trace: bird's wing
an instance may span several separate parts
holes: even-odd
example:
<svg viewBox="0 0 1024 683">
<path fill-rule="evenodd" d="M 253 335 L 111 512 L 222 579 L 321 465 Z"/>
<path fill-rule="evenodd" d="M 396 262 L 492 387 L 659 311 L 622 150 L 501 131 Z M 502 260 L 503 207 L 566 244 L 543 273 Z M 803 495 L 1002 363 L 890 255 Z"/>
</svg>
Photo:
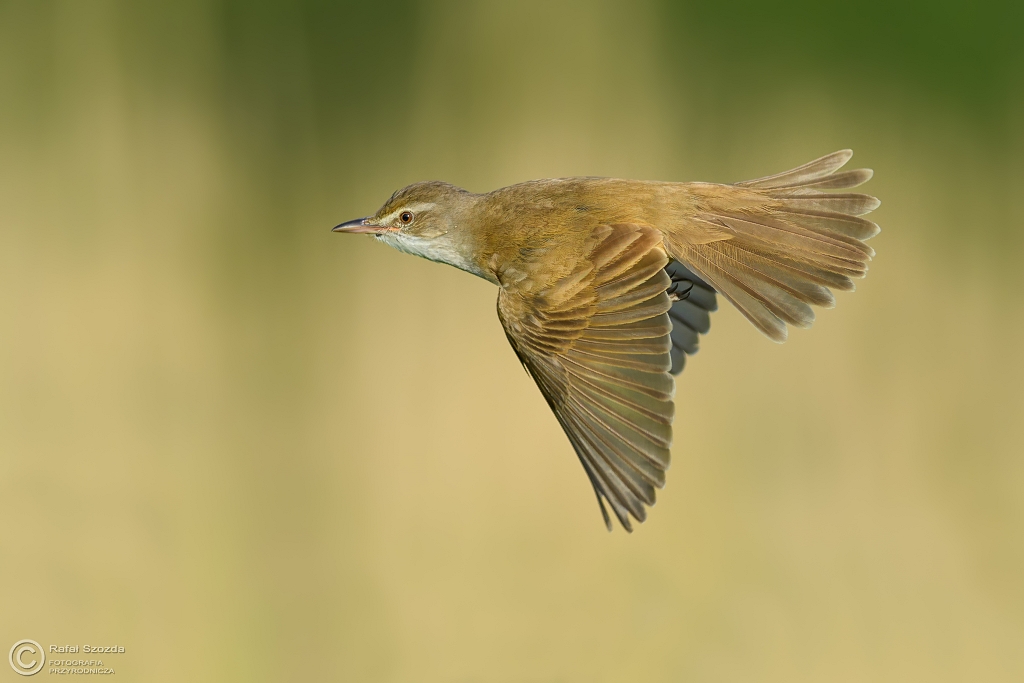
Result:
<svg viewBox="0 0 1024 683">
<path fill-rule="evenodd" d="M 512 347 L 536 382 L 573 445 L 596 492 L 606 524 L 612 526 L 602 499 L 606 500 L 625 530 L 632 531 L 630 515 L 640 522 L 646 518 L 645 506 L 655 504 L 655 489 L 664 485 L 672 434 L 674 381 L 671 374 L 672 324 L 669 317 L 671 278 L 665 269 L 670 261 L 661 247 L 662 233 L 650 227 L 628 224 L 598 226 L 589 243 L 589 254 L 576 263 L 569 274 L 552 283 L 534 284 L 543 278 L 534 278 L 503 286 L 499 291 L 497 311 Z"/>
<path fill-rule="evenodd" d="M 708 333 L 710 326 L 710 313 L 716 311 L 718 306 L 715 289 L 678 261 L 672 261 L 665 269 L 672 281 L 669 292 L 675 301 L 669 311 L 672 327 L 671 373 L 676 376 L 682 371 L 687 356 L 695 354 L 699 348 L 699 335 Z"/>
</svg>

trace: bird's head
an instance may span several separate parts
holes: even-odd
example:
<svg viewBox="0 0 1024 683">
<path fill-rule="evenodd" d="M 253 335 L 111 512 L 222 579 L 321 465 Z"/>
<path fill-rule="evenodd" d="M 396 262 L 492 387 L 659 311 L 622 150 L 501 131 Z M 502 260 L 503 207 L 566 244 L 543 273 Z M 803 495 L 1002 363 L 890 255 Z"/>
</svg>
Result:
<svg viewBox="0 0 1024 683">
<path fill-rule="evenodd" d="M 450 184 L 438 181 L 427 181 L 413 184 L 397 191 L 374 215 L 342 223 L 334 228 L 334 232 L 361 233 L 372 233 L 378 236 L 393 233 L 425 239 L 435 238 L 451 231 L 454 226 L 453 218 L 462 202 L 470 193 Z"/>
<path fill-rule="evenodd" d="M 456 266 L 461 269 L 476 273 L 478 269 L 473 262 L 473 244 L 467 212 L 474 202 L 475 195 L 453 185 L 438 181 L 428 181 L 412 184 L 398 191 L 373 215 L 345 222 L 333 228 L 334 232 L 372 234 L 379 240 L 401 251 Z"/>
</svg>

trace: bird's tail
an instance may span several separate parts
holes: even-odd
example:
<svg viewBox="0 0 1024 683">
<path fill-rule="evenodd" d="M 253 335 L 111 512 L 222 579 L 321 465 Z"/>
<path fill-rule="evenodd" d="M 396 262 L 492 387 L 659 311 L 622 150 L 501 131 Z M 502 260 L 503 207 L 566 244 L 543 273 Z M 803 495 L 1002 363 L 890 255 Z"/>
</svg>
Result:
<svg viewBox="0 0 1024 683">
<path fill-rule="evenodd" d="M 663 228 L 666 246 L 672 257 L 685 264 L 732 302 L 758 329 L 777 342 L 786 341 L 788 324 L 808 328 L 815 318 L 810 305 L 829 307 L 835 304 L 830 289 L 853 290 L 852 278 L 862 278 L 875 251 L 863 242 L 879 232 L 877 224 L 860 217 L 878 207 L 878 199 L 864 194 L 834 192 L 861 185 L 873 176 L 870 169 L 838 171 L 852 156 L 851 150 L 841 150 L 786 172 L 733 185 L 694 183 L 682 185 L 688 196 L 687 206 L 695 207 L 680 225 Z"/>
</svg>

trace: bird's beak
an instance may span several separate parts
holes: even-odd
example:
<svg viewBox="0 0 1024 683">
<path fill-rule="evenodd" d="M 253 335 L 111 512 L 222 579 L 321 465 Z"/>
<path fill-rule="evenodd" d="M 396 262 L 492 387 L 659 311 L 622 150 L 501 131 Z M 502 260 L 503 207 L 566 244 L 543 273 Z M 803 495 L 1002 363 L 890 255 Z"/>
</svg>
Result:
<svg viewBox="0 0 1024 683">
<path fill-rule="evenodd" d="M 386 230 L 383 227 L 372 223 L 372 217 L 365 217 L 359 219 L 351 220 L 335 226 L 331 231 L 338 232 L 355 234 L 364 233 L 378 233 Z"/>
</svg>

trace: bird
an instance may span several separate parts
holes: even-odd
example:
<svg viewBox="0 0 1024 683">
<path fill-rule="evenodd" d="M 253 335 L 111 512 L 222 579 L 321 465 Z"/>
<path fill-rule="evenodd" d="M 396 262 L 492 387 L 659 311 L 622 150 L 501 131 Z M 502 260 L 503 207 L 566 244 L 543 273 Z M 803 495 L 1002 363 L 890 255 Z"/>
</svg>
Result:
<svg viewBox="0 0 1024 683">
<path fill-rule="evenodd" d="M 782 343 L 790 326 L 809 328 L 816 316 L 811 306 L 830 308 L 836 303 L 832 290 L 854 290 L 853 279 L 864 277 L 875 251 L 864 242 L 879 233 L 879 225 L 863 217 L 881 204 L 874 196 L 846 191 L 871 179 L 871 169 L 841 170 L 852 157 L 852 150 L 841 150 L 781 173 L 735 184 L 629 180 L 594 176 L 533 180 L 478 194 L 441 181 L 417 182 L 395 192 L 375 214 L 336 225 L 333 232 L 370 235 L 397 250 L 460 269 L 498 285 L 497 314 L 513 350 L 540 390 L 575 451 L 592 486 L 607 530 L 613 527 L 607 507 L 627 532 L 645 519 L 670 466 L 676 377 L 707 331 L 720 294 L 769 339 Z"/>
</svg>

